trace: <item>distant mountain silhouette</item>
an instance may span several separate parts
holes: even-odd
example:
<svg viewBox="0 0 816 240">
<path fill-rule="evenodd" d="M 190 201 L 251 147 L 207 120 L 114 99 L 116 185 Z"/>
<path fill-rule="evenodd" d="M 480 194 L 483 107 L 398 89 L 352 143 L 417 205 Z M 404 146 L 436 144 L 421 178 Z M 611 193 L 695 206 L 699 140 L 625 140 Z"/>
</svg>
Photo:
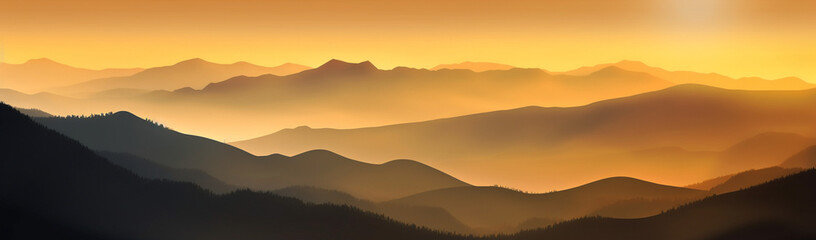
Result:
<svg viewBox="0 0 816 240">
<path fill-rule="evenodd" d="M 722 164 L 721 168 L 725 171 L 736 172 L 741 170 L 746 167 L 754 169 L 764 168 L 779 165 L 780 159 L 786 159 L 810 145 L 816 145 L 816 139 L 807 137 L 798 134 L 788 133 L 770 132 L 768 133 L 762 133 L 742 141 L 730 147 L 721 153 Z M 805 165 L 798 168 L 810 168 Z M 793 168 L 789 165 L 788 168 Z"/>
<path fill-rule="evenodd" d="M 710 189 L 710 192 L 717 194 L 732 192 L 744 189 L 786 176 L 794 174 L 804 170 L 800 168 L 792 168 L 770 167 L 772 168 L 767 168 L 755 170 L 751 170 L 739 173 L 732 176 L 726 181 Z"/>
<path fill-rule="evenodd" d="M 183 61 L 170 66 L 150 68 L 130 76 L 103 78 L 95 79 L 65 87 L 54 89 L 55 92 L 71 95 L 85 95 L 97 92 L 123 88 L 130 89 L 155 90 L 173 90 L 186 87 L 201 88 L 212 82 L 217 82 L 231 77 L 243 75 L 254 76 L 267 74 L 288 75 L 308 69 L 310 67 L 289 63 L 274 67 L 265 67 L 243 62 L 239 62 L 231 64 L 219 64 L 208 62 L 198 58 Z"/>
<path fill-rule="evenodd" d="M 728 175 L 722 176 L 711 179 L 706 180 L 686 186 L 684 187 L 687 188 L 702 190 L 707 191 L 727 181 L 736 174 L 730 174 Z"/>
<path fill-rule="evenodd" d="M 366 200 L 363 200 L 342 192 L 312 187 L 296 186 L 273 191 L 273 193 L 283 196 L 294 197 L 310 203 L 323 204 L 346 205 L 355 207 L 363 210 L 385 215 L 398 221 L 434 229 L 465 234 L 470 234 L 474 233 L 472 229 L 462 223 L 445 210 L 440 208 L 390 203 L 377 203 Z"/>
<path fill-rule="evenodd" d="M 226 193 L 239 189 L 236 187 L 225 183 L 199 170 L 170 168 L 131 154 L 108 152 L 97 152 L 97 154 L 105 158 L 112 163 L 128 170 L 143 178 L 150 179 L 163 179 L 182 182 L 190 182 L 217 193 Z"/>
<path fill-rule="evenodd" d="M 816 167 L 816 145 L 809 147 L 798 153 L 785 160 L 780 166 L 790 168 L 812 168 Z"/>
<path fill-rule="evenodd" d="M 35 108 L 53 115 L 70 115 L 74 112 L 80 112 L 88 110 L 97 110 L 99 105 L 77 99 L 46 92 L 42 92 L 34 94 L 28 94 L 10 89 L 0 89 L 0 100 L 6 103 L 14 106 L 18 108 Z"/>
<path fill-rule="evenodd" d="M 614 215 L 604 215 L 610 217 L 645 217 L 654 215 L 684 203 L 704 197 L 706 193 L 702 191 L 661 185 L 627 177 L 616 177 L 601 180 L 574 188 L 545 194 L 530 194 L 498 187 L 460 187 L 435 190 L 391 201 L 400 204 L 437 207 L 445 209 L 466 224 L 486 232 L 515 230 L 518 225 L 523 224 L 530 219 L 556 219 L 565 220 L 595 214 L 602 209 Z M 653 204 L 631 204 L 614 207 L 627 207 L 629 214 L 622 216 L 608 207 L 626 200 L 646 200 L 654 202 Z M 631 211 L 641 215 L 632 216 Z"/>
<path fill-rule="evenodd" d="M 347 192 L 357 197 L 372 200 L 386 200 L 435 189 L 469 185 L 426 165 L 411 160 L 397 160 L 378 165 L 355 161 L 325 150 L 312 150 L 290 157 L 277 154 L 261 157 L 257 157 L 229 145 L 200 137 L 182 134 L 142 119 L 128 112 L 118 112 L 111 114 L 89 117 L 49 118 L 35 118 L 38 122 L 67 136 L 77 140 L 95 150 L 133 154 L 169 167 L 187 169 L 199 169 L 231 185 L 261 190 L 273 190 L 290 186 L 313 186 Z"/>
<path fill-rule="evenodd" d="M 5 156 L 0 159 L 0 216 L 0 236 L 4 239 L 59 239 L 73 238 L 82 239 L 461 239 L 465 238 L 401 224 L 376 215 L 348 207 L 321 205 L 307 205 L 298 200 L 271 194 L 242 191 L 216 196 L 191 184 L 168 181 L 146 180 L 108 162 L 77 142 L 39 125 L 3 103 L 0 107 L 0 151 Z"/>
<path fill-rule="evenodd" d="M 641 62 L 624 60 L 616 63 L 603 64 L 587 67 L 583 67 L 570 71 L 559 73 L 561 74 L 582 76 L 587 75 L 605 68 L 612 66 L 631 71 L 647 73 L 677 84 L 700 84 L 729 89 L 756 90 L 802 90 L 816 87 L 816 85 L 806 82 L 798 78 L 792 77 L 770 80 L 754 77 L 746 77 L 735 79 L 714 73 L 700 73 L 688 71 L 670 71 L 660 68 L 649 66 Z"/>
<path fill-rule="evenodd" d="M 449 69 L 453 70 L 460 69 L 470 70 L 476 72 L 481 72 L 495 70 L 508 70 L 516 67 L 508 65 L 503 64 L 484 62 L 475 62 L 465 61 L 465 62 L 454 64 L 441 64 L 434 67 L 429 70 L 435 71 L 445 69 Z"/>
<path fill-rule="evenodd" d="M 128 76 L 143 70 L 138 68 L 92 70 L 72 67 L 49 59 L 41 58 L 43 59 L 33 59 L 21 64 L 0 63 L 0 88 L 7 88 L 12 89 L 30 94 L 41 92 L 51 88 L 56 87 L 74 84 L 94 79 L 101 78 L 121 76 Z"/>
<path fill-rule="evenodd" d="M 245 139 L 257 135 L 258 129 L 279 129 L 283 127 L 304 125 L 315 126 L 359 127 L 424 120 L 534 105 L 557 106 L 571 106 L 587 104 L 599 100 L 630 95 L 670 87 L 671 83 L 647 74 L 623 71 L 616 75 L 582 76 L 552 76 L 539 69 L 514 69 L 503 71 L 476 72 L 465 70 L 434 71 L 401 67 L 390 70 L 379 70 L 371 62 L 349 63 L 333 59 L 317 68 L 286 76 L 265 75 L 256 77 L 241 76 L 210 84 L 200 90 L 188 89 L 173 91 L 159 91 L 144 95 L 133 101 L 122 103 L 130 110 L 160 117 L 168 124 L 179 126 L 197 125 L 202 127 L 183 129 L 187 131 L 198 131 L 207 136 L 225 136 L 229 139 Z M 216 121 L 208 117 L 213 114 L 232 116 L 241 123 L 228 128 L 224 127 L 223 120 Z"/>
<path fill-rule="evenodd" d="M 401 158 L 418 159 L 468 182 L 478 185 L 499 184 L 509 186 L 525 186 L 526 190 L 543 191 L 575 185 L 612 174 L 654 180 L 674 185 L 685 184 L 754 168 L 758 164 L 772 166 L 779 164 L 780 158 L 761 158 L 763 162 L 723 160 L 716 154 L 759 134 L 771 132 L 816 133 L 816 90 L 788 91 L 756 91 L 728 90 L 698 85 L 681 85 L 662 90 L 629 97 L 603 101 L 581 107 L 563 108 L 530 107 L 421 122 L 355 129 L 330 129 L 304 128 L 281 131 L 251 140 L 235 142 L 230 144 L 254 153 L 263 154 L 274 152 L 289 154 L 312 149 L 329 149 L 349 157 L 366 161 Z M 645 149 L 667 148 L 686 149 L 687 154 L 678 155 L 676 150 L 666 154 L 630 154 Z M 774 149 L 762 146 L 747 152 L 763 151 L 768 156 L 776 156 Z M 789 146 L 778 144 L 783 154 Z M 729 168 L 722 168 L 724 162 L 729 162 Z"/>
<path fill-rule="evenodd" d="M 26 115 L 30 117 L 52 117 L 54 116 L 48 113 L 38 109 L 30 108 L 32 109 L 20 108 L 16 108 L 16 110 L 17 110 L 25 115 Z"/>
</svg>

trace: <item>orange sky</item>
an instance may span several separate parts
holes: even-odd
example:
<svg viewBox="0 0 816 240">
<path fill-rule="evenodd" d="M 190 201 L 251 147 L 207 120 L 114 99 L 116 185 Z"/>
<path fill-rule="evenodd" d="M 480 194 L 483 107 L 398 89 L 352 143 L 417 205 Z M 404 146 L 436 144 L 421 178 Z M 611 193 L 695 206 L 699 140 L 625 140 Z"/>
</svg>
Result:
<svg viewBox="0 0 816 240">
<path fill-rule="evenodd" d="M 723 73 L 732 76 L 759 76 L 769 78 L 797 76 L 816 83 L 816 5 L 816 1 L 796 0 L 621 0 L 522 1 L 518 0 L 486 1 L 368 1 L 364 0 L 332 1 L 311 0 L 281 1 L 234 0 L 230 1 L 199 0 L 157 1 L 74 1 L 8 0 L 0 2 L 0 61 L 18 63 L 34 58 L 46 57 L 71 65 L 90 68 L 119 67 L 147 67 L 171 64 L 184 59 L 198 57 L 221 63 L 244 61 L 270 66 L 288 62 L 317 66 L 331 58 L 353 61 L 370 60 L 383 69 L 398 66 L 431 67 L 437 64 L 470 61 L 498 62 L 524 67 L 539 67 L 556 71 L 625 59 L 638 60 L 663 68 Z"/>
</svg>

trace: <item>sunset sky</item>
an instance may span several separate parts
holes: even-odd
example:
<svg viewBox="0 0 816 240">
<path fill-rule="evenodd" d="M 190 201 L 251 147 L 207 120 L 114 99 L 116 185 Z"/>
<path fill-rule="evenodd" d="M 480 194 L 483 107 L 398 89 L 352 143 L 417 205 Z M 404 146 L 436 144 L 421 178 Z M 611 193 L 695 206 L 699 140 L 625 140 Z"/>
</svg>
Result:
<svg viewBox="0 0 816 240">
<path fill-rule="evenodd" d="M 0 3 L 0 62 L 21 63 L 29 59 L 46 57 L 74 66 L 96 69 L 110 67 L 149 67 L 172 64 L 181 60 L 198 57 L 221 63 L 244 61 L 271 66 L 289 62 L 317 66 L 332 58 L 353 61 L 370 60 L 382 69 L 403 66 L 430 68 L 437 64 L 467 61 L 497 62 L 523 67 L 538 67 L 554 71 L 629 59 L 673 70 L 687 70 L 722 73 L 731 76 L 757 76 L 771 78 L 794 76 L 816 83 L 816 14 L 816 1 L 796 0 L 621 0 L 524 1 L 516 0 L 490 1 L 375 1 L 359 0 L 337 1 L 307 0 L 295 1 L 215 0 L 141 1 L 79 1 L 10 0 Z"/>
</svg>

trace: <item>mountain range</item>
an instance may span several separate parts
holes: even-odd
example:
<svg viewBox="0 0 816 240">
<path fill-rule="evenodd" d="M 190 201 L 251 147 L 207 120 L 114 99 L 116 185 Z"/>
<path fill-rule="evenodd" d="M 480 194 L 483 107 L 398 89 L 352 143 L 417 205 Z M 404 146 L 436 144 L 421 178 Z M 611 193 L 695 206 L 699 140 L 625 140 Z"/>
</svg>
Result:
<svg viewBox="0 0 816 240">
<path fill-rule="evenodd" d="M 671 71 L 656 67 L 648 66 L 642 62 L 625 60 L 616 63 L 600 64 L 594 66 L 584 67 L 564 72 L 559 72 L 560 74 L 575 75 L 586 75 L 608 67 L 613 66 L 630 71 L 646 73 L 677 84 L 701 84 L 721 88 L 729 89 L 752 90 L 802 90 L 816 87 L 814 85 L 796 77 L 789 77 L 771 80 L 754 77 L 731 78 L 717 73 L 700 73 L 688 71 Z"/>
<path fill-rule="evenodd" d="M 87 81 L 53 89 L 54 92 L 70 96 L 93 96 L 89 94 L 118 89 L 134 89 L 147 91 L 158 90 L 174 90 L 187 87 L 196 88 L 201 88 L 212 82 L 216 82 L 233 77 L 242 75 L 251 76 L 256 76 L 268 74 L 281 75 L 287 75 L 299 72 L 311 68 L 301 65 L 289 63 L 274 67 L 264 67 L 245 62 L 238 62 L 231 64 L 220 64 L 209 62 L 199 58 L 187 60 L 168 66 L 149 68 L 129 76 L 122 76 L 92 79 Z"/>
<path fill-rule="evenodd" d="M 282 130 L 266 136 L 230 144 L 256 154 L 276 152 L 287 154 L 313 149 L 330 149 L 343 155 L 369 162 L 400 158 L 418 159 L 468 182 L 480 185 L 499 184 L 509 186 L 528 186 L 532 183 L 543 183 L 531 189 L 545 191 L 617 175 L 656 180 L 673 185 L 679 185 L 745 170 L 775 166 L 800 149 L 790 148 L 781 144 L 778 152 L 767 156 L 757 155 L 755 159 L 740 161 L 727 156 L 741 156 L 739 151 L 758 151 L 751 148 L 732 147 L 750 138 L 767 133 L 792 133 L 816 137 L 816 90 L 780 91 L 759 91 L 729 90 L 699 85 L 681 85 L 666 89 L 634 96 L 602 101 L 584 106 L 567 108 L 549 107 L 530 107 L 421 122 L 354 129 L 316 129 L 305 127 Z M 808 138 L 790 137 L 802 147 L 807 146 Z M 775 144 L 765 152 L 773 152 Z"/>
<path fill-rule="evenodd" d="M 466 61 L 461 63 L 449 64 L 441 64 L 429 69 L 433 71 L 445 69 L 463 69 L 470 70 L 476 72 L 481 72 L 495 70 L 509 70 L 515 68 L 514 66 L 496 63 L 484 62 L 474 62 Z"/>
<path fill-rule="evenodd" d="M 271 75 L 260 75 L 274 70 L 241 62 L 233 64 L 216 64 L 197 59 L 191 59 L 174 65 L 148 69 L 133 75 L 100 79 L 49 90 L 66 97 L 51 94 L 35 95 L 19 93 L 8 90 L 0 92 L 0 99 L 19 107 L 36 108 L 58 115 L 76 115 L 125 110 L 154 118 L 183 131 L 218 139 L 236 140 L 257 137 L 258 132 L 270 132 L 289 127 L 305 125 L 316 127 L 355 128 L 421 121 L 528 106 L 565 107 L 579 106 L 602 100 L 623 97 L 662 89 L 679 84 L 690 82 L 733 88 L 752 85 L 745 79 L 739 80 L 739 85 L 729 86 L 693 74 L 686 77 L 678 72 L 659 71 L 642 63 L 629 61 L 601 65 L 579 71 L 555 73 L 540 69 L 515 68 L 477 72 L 467 69 L 448 69 L 430 70 L 399 67 L 389 70 L 380 70 L 370 62 L 354 63 L 332 60 L 315 69 L 294 73 L 307 68 L 302 66 L 286 73 Z M 777 90 L 811 88 L 815 85 L 793 79 L 783 81 L 749 78 L 762 83 L 748 89 Z M 227 118 L 211 119 L 211 115 L 223 115 Z M 242 123 L 228 126 L 223 120 Z M 786 82 L 798 82 L 791 85 Z"/>
<path fill-rule="evenodd" d="M 41 59 L 33 59 L 21 64 L 0 63 L 0 88 L 7 88 L 31 94 L 38 93 L 52 88 L 66 85 L 75 84 L 92 79 L 132 75 L 143 70 L 139 68 L 113 69 L 93 70 L 73 67 L 53 61 L 53 60 L 43 58 Z"/>
</svg>

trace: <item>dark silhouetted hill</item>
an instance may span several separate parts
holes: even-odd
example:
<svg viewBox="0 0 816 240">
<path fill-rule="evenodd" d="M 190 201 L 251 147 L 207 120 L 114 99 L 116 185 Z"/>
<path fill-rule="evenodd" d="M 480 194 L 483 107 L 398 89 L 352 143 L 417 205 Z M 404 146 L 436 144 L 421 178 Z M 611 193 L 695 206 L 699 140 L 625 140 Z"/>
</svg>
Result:
<svg viewBox="0 0 816 240">
<path fill-rule="evenodd" d="M 309 205 L 295 199 L 264 193 L 241 191 L 219 196 L 210 193 L 192 184 L 169 181 L 147 180 L 109 162 L 78 142 L 40 125 L 3 103 L 0 107 L 0 154 L 0 209 L 2 222 L 12 224 L 2 226 L 2 239 L 48 239 L 54 235 L 59 239 L 71 238 L 140 239 L 442 239 L 459 239 L 463 238 L 398 223 L 377 215 L 360 211 L 354 208 L 325 205 Z M 49 231 L 44 233 L 18 232 L 26 230 Z"/>
<path fill-rule="evenodd" d="M 408 205 L 391 203 L 377 203 L 366 200 L 359 199 L 346 193 L 312 187 L 295 186 L 273 191 L 275 194 L 297 198 L 309 203 L 323 204 L 346 205 L 355 207 L 363 210 L 385 215 L 398 221 L 434 229 L 465 234 L 470 234 L 474 233 L 472 229 L 462 223 L 445 210 L 433 207 Z"/>
<path fill-rule="evenodd" d="M 719 194 L 736 191 L 767 182 L 775 179 L 794 174 L 804 170 L 800 168 L 790 168 L 773 167 L 747 171 L 736 174 L 732 176 L 726 181 L 710 189 L 711 193 Z"/>
<path fill-rule="evenodd" d="M 31 109 L 21 108 L 17 108 L 15 109 L 26 115 L 30 117 L 52 117 L 54 116 L 50 114 L 41 110 L 32 108 Z"/>
<path fill-rule="evenodd" d="M 230 145 L 200 137 L 182 134 L 142 119 L 128 112 L 119 112 L 91 117 L 45 118 L 35 119 L 46 126 L 74 139 L 95 150 L 132 154 L 172 168 L 191 169 L 201 170 L 231 185 L 261 190 L 274 190 L 290 186 L 312 186 L 346 192 L 360 198 L 379 201 L 391 199 L 431 190 L 443 188 L 469 185 L 442 172 L 423 164 L 408 160 L 400 160 L 379 164 L 371 164 L 355 161 L 325 150 L 312 150 L 290 157 L 277 154 L 260 157 L 254 156 Z"/>
<path fill-rule="evenodd" d="M 237 187 L 227 184 L 199 170 L 170 168 L 153 162 L 149 160 L 131 154 L 108 152 L 101 151 L 95 153 L 105 158 L 112 163 L 131 171 L 142 178 L 151 179 L 163 179 L 181 182 L 190 182 L 217 193 L 225 193 L 239 189 Z"/>
</svg>

